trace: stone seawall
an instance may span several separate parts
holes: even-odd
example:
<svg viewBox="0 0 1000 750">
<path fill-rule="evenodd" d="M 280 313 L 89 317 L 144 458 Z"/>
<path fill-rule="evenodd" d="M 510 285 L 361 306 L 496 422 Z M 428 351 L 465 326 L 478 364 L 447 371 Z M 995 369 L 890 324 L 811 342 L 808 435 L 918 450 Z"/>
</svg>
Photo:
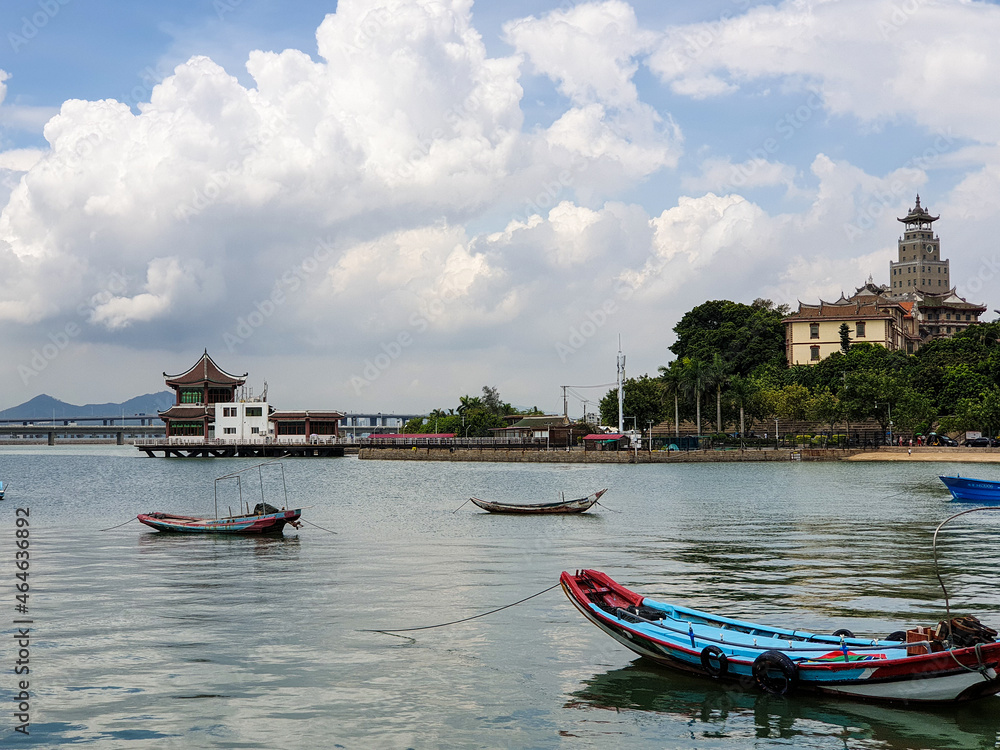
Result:
<svg viewBox="0 0 1000 750">
<path fill-rule="evenodd" d="M 835 461 L 844 459 L 861 452 L 856 450 L 827 449 L 777 450 L 663 451 L 646 452 L 562 450 L 540 451 L 449 448 L 436 447 L 430 448 L 419 447 L 415 448 L 361 448 L 359 458 L 365 460 L 391 460 L 481 462 L 583 463 L 666 463 L 800 461 Z"/>
</svg>

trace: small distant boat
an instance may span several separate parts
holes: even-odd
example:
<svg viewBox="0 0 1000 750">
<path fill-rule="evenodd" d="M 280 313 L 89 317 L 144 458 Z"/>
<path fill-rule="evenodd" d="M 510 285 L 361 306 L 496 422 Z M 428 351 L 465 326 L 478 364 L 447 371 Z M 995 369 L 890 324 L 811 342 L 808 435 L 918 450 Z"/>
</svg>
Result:
<svg viewBox="0 0 1000 750">
<path fill-rule="evenodd" d="M 6 485 L 4 485 L 3 481 L 0 481 L 0 500 L 3 500 L 6 490 Z"/>
<path fill-rule="evenodd" d="M 607 489 L 605 488 L 586 497 L 573 500 L 562 499 L 553 502 L 529 504 L 516 504 L 488 501 L 473 497 L 469 498 L 471 502 L 482 509 L 491 513 L 508 514 L 568 514 L 583 513 L 596 504 Z"/>
<path fill-rule="evenodd" d="M 563 572 L 559 581 L 568 598 L 587 619 L 632 651 L 663 666 L 745 686 L 755 685 L 766 693 L 785 695 L 796 691 L 825 693 L 858 699 L 907 703 L 956 703 L 1000 693 L 1000 642 L 995 641 L 997 633 L 970 616 L 943 621 L 937 627 L 915 628 L 874 639 L 854 637 L 849 631 L 835 631 L 833 635 L 812 634 L 795 629 L 779 628 L 737 620 L 650 599 L 628 589 L 597 570 L 580 570 L 575 573 Z"/>
<path fill-rule="evenodd" d="M 161 532 L 228 534 L 281 534 L 286 523 L 298 528 L 302 509 L 287 510 L 287 488 L 285 483 L 283 467 L 280 462 L 266 462 L 215 479 L 215 517 L 211 518 L 160 512 L 151 512 L 138 515 L 136 520 Z M 235 480 L 239 491 L 239 500 L 241 511 L 244 506 L 242 495 L 242 475 L 257 470 L 260 481 L 260 493 L 262 500 L 251 510 L 248 503 L 244 512 L 219 518 L 218 513 L 218 485 L 220 481 Z M 264 486 L 261 469 L 266 466 L 277 466 L 281 468 L 282 486 L 286 502 L 282 508 L 277 508 L 263 501 Z"/>
<path fill-rule="evenodd" d="M 955 501 L 980 502 L 1000 502 L 1000 481 L 985 480 L 956 476 L 940 476 L 941 481 L 948 487 Z"/>
</svg>

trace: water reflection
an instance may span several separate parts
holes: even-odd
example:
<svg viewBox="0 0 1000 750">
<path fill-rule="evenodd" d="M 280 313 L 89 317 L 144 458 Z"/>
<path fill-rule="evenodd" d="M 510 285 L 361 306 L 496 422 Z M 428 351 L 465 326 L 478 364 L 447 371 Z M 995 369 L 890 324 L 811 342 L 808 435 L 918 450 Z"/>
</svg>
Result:
<svg viewBox="0 0 1000 750">
<path fill-rule="evenodd" d="M 638 659 L 629 666 L 599 674 L 584 681 L 582 687 L 571 694 L 563 707 L 570 708 L 654 712 L 687 723 L 694 738 L 752 737 L 788 741 L 797 747 L 829 747 L 831 737 L 842 741 L 844 747 L 883 748 L 889 750 L 984 750 L 995 747 L 1000 734 L 1000 698 L 995 697 L 959 707 L 907 709 L 806 696 L 782 698 L 665 670 Z"/>
<path fill-rule="evenodd" d="M 200 556 L 206 556 L 222 554 L 237 557 L 249 552 L 258 557 L 279 557 L 297 553 L 300 547 L 300 538 L 296 535 L 211 535 L 166 533 L 153 531 L 140 534 L 138 538 L 139 553 L 157 553 L 169 549 L 174 554 L 188 552 Z"/>
</svg>

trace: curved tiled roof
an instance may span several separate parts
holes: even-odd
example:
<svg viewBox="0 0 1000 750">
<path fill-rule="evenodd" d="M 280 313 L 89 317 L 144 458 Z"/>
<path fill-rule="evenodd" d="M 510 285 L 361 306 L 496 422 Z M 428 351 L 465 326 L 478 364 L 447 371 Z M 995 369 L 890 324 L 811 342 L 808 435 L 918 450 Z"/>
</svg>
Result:
<svg viewBox="0 0 1000 750">
<path fill-rule="evenodd" d="M 190 368 L 181 374 L 173 376 L 163 373 L 167 386 L 174 387 L 189 385 L 204 385 L 238 387 L 245 383 L 248 373 L 245 373 L 241 376 L 230 374 L 220 368 L 208 354 L 206 349 L 200 359 Z"/>
</svg>

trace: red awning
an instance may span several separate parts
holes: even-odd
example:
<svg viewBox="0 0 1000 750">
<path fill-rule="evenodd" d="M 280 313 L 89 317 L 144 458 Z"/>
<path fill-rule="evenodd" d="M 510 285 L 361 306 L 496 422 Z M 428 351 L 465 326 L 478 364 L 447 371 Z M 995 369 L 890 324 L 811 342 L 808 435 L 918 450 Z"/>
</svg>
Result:
<svg viewBox="0 0 1000 750">
<path fill-rule="evenodd" d="M 454 438 L 456 433 L 437 433 L 415 434 L 393 434 L 385 433 L 383 434 L 370 434 L 368 437 L 372 439 L 414 439 L 418 438 L 422 439 L 431 438 Z"/>
</svg>

